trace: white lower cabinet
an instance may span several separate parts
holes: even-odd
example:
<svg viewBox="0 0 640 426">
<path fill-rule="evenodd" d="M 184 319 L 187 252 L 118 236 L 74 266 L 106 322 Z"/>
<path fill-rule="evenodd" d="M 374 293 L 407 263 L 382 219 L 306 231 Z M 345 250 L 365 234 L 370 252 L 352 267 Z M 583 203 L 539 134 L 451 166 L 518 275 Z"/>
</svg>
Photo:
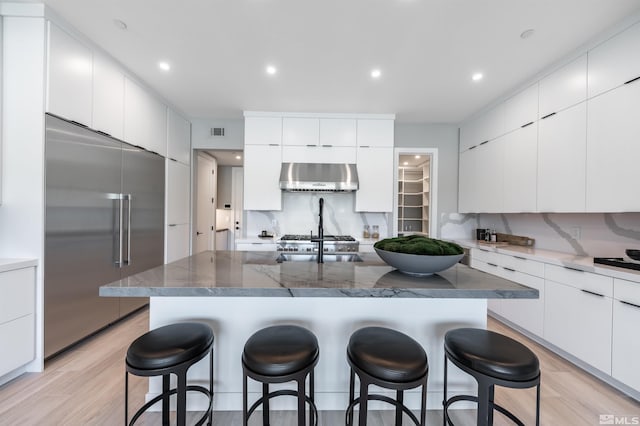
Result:
<svg viewBox="0 0 640 426">
<path fill-rule="evenodd" d="M 604 291 L 598 292 L 552 281 L 545 280 L 545 300 L 544 339 L 594 367 L 606 373 L 611 375 L 612 312 L 612 298 L 604 295 Z M 574 281 L 574 285 L 579 285 L 580 281 Z M 595 275 L 584 272 L 580 274 Z"/>
<path fill-rule="evenodd" d="M 277 251 L 277 243 L 247 242 L 242 243 L 236 243 L 236 251 Z"/>
<path fill-rule="evenodd" d="M 528 287 L 538 290 L 539 294 L 539 299 L 503 299 L 501 307 L 501 315 L 522 328 L 542 338 L 544 331 L 545 289 L 544 279 L 539 277 L 532 276 L 510 268 L 502 266 L 500 276 Z"/>
<path fill-rule="evenodd" d="M 25 365 L 35 358 L 35 322 L 34 318 L 35 302 L 35 268 L 30 267 L 16 269 L 0 273 L 0 377 Z"/>
<path fill-rule="evenodd" d="M 640 284 L 615 278 L 614 283 L 612 357 L 612 377 L 640 392 L 640 370 L 637 366 L 637 359 L 640 352 L 640 341 L 637 328 L 640 323 Z"/>
</svg>

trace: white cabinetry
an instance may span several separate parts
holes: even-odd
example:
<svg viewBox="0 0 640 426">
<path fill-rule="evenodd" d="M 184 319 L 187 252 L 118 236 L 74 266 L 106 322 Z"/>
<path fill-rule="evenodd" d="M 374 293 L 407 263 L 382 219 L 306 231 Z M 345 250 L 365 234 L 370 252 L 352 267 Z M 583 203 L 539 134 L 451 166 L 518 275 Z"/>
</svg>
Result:
<svg viewBox="0 0 640 426">
<path fill-rule="evenodd" d="M 570 269 L 552 265 L 545 265 L 545 303 L 544 336 L 546 340 L 607 374 L 611 374 L 612 312 L 613 278 Z"/>
<path fill-rule="evenodd" d="M 298 118 L 286 117 L 282 119 L 282 144 L 285 146 L 319 146 L 320 122 L 319 118 Z"/>
<path fill-rule="evenodd" d="M 114 63 L 99 55 L 94 55 L 93 60 L 93 107 L 92 128 L 96 130 L 101 131 L 121 140 L 123 139 L 124 105 L 124 75 Z"/>
<path fill-rule="evenodd" d="M 35 268 L 31 267 L 0 271 L 0 377 L 21 367 L 35 359 L 35 321 L 34 317 L 35 307 Z"/>
<path fill-rule="evenodd" d="M 280 145 L 245 145 L 244 158 L 244 210 L 282 210 L 282 196 L 279 182 L 282 158 L 282 150 Z"/>
<path fill-rule="evenodd" d="M 504 147 L 505 137 L 503 136 L 488 142 L 484 142 L 474 149 L 476 157 L 475 180 L 476 188 L 480 190 L 475 202 L 476 212 L 501 212 L 503 205 L 503 193 Z"/>
<path fill-rule="evenodd" d="M 169 108 L 167 116 L 167 157 L 178 161 L 184 164 L 190 164 L 191 156 L 191 129 L 190 122 Z"/>
<path fill-rule="evenodd" d="M 589 51 L 588 82 L 588 96 L 592 97 L 623 84 L 640 76 L 640 43 L 640 23 L 637 23 L 628 29 Z"/>
<path fill-rule="evenodd" d="M 277 244 L 272 241 L 267 242 L 240 242 L 236 243 L 236 250 L 239 251 L 277 251 Z"/>
<path fill-rule="evenodd" d="M 393 187 L 394 183 L 393 160 L 394 132 L 394 120 L 357 120 L 357 157 L 356 161 L 359 181 L 359 188 L 355 196 L 355 211 L 381 212 L 393 212 Z"/>
<path fill-rule="evenodd" d="M 538 84 L 536 83 L 517 94 L 511 98 L 505 101 L 505 128 L 507 132 L 523 127 L 536 121 L 538 117 Z"/>
<path fill-rule="evenodd" d="M 283 146 L 282 151 L 282 162 L 287 163 L 319 163 L 342 164 L 346 163 L 351 164 L 356 163 L 357 157 L 356 147 L 330 146 L 331 147 L 315 145 L 317 146 Z"/>
<path fill-rule="evenodd" d="M 46 111 L 69 120 L 75 121 L 87 126 L 92 126 L 92 83 L 93 69 L 92 50 L 49 21 L 48 26 L 48 33 L 47 78 L 47 94 Z"/>
<path fill-rule="evenodd" d="M 585 212 L 585 193 L 586 133 L 586 102 L 577 105 L 539 121 L 538 155 L 537 210 L 543 212 Z"/>
<path fill-rule="evenodd" d="M 587 56 L 585 54 L 551 74 L 544 78 L 539 83 L 539 116 L 542 118 L 554 113 L 557 113 L 571 106 L 579 103 L 585 100 L 587 91 L 586 85 L 587 75 Z"/>
<path fill-rule="evenodd" d="M 476 206 L 479 195 L 477 188 L 477 183 L 475 179 L 477 164 L 476 149 L 471 149 L 460 153 L 459 158 L 459 190 L 458 211 L 461 213 L 468 213 L 477 212 Z"/>
<path fill-rule="evenodd" d="M 245 144 L 254 145 L 266 145 L 279 146 L 282 144 L 283 132 L 283 121 L 281 117 L 245 117 Z"/>
<path fill-rule="evenodd" d="M 189 248 L 189 239 L 190 233 L 189 228 L 189 224 L 175 224 L 173 225 L 168 225 L 166 231 L 165 263 L 169 263 L 183 258 L 189 256 L 190 251 Z"/>
<path fill-rule="evenodd" d="M 480 116 L 461 128 L 460 139 L 460 151 L 466 150 L 472 147 L 499 137 L 505 133 L 505 108 L 504 104 L 500 104 L 484 114 Z"/>
<path fill-rule="evenodd" d="M 357 158 L 356 149 L 356 123 L 354 119 L 309 118 L 285 117 L 283 121 L 283 132 L 282 141 L 283 145 L 282 156 L 282 162 L 297 163 L 355 163 Z"/>
<path fill-rule="evenodd" d="M 640 162 L 640 122 L 638 114 L 640 110 L 640 81 L 636 81 L 605 93 L 588 101 L 586 188 L 586 211 L 591 212 L 621 212 L 640 211 L 640 198 L 631 194 L 637 194 L 637 169 Z"/>
<path fill-rule="evenodd" d="M 538 122 L 525 126 L 505 135 L 503 171 L 503 212 L 532 212 L 536 210 L 537 173 L 538 133 Z"/>
<path fill-rule="evenodd" d="M 167 181 L 166 186 L 167 208 L 166 224 L 184 224 L 189 222 L 190 190 L 190 167 L 181 163 L 167 159 Z"/>
<path fill-rule="evenodd" d="M 637 359 L 640 352 L 640 341 L 637 328 L 640 323 L 640 284 L 624 280 L 614 279 L 613 319 L 612 376 L 616 379 L 640 392 L 640 370 L 637 366 Z"/>
<path fill-rule="evenodd" d="M 356 146 L 356 119 L 335 119 L 320 119 L 319 128 L 319 145 L 324 147 L 335 146 L 353 147 Z"/>
<path fill-rule="evenodd" d="M 167 150 L 167 109 L 165 105 L 161 103 L 136 83 L 125 77 L 124 108 L 124 138 L 126 142 L 142 147 L 150 151 L 166 156 Z"/>
</svg>

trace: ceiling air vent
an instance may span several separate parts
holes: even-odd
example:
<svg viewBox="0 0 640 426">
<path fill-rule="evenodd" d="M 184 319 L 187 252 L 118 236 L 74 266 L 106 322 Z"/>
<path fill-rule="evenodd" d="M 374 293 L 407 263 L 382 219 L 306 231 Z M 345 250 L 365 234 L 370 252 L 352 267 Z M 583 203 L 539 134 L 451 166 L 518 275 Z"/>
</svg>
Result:
<svg viewBox="0 0 640 426">
<path fill-rule="evenodd" d="M 220 127 L 215 127 L 217 128 L 211 128 L 211 135 L 214 136 L 224 136 L 224 128 Z"/>
</svg>

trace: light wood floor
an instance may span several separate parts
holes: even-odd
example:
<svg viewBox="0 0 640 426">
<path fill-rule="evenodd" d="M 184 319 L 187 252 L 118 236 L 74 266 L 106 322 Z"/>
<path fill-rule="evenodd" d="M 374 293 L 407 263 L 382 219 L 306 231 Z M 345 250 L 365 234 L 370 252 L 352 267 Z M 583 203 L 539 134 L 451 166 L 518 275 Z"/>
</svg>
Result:
<svg viewBox="0 0 640 426">
<path fill-rule="evenodd" d="M 124 422 L 123 390 L 124 386 L 124 356 L 129 343 L 148 329 L 148 311 L 145 310 L 46 363 L 44 373 L 30 373 L 0 387 L 0 426 L 29 425 L 120 425 Z M 640 404 L 622 394 L 495 320 L 489 318 L 489 328 L 515 338 L 530 347 L 540 358 L 542 373 L 542 406 L 541 424 L 546 425 L 599 425 L 599 414 L 612 414 L 620 416 L 640 416 Z M 496 401 L 511 410 L 528 425 L 534 424 L 535 411 L 535 390 L 514 390 L 496 388 Z M 147 389 L 146 379 L 130 376 L 130 411 L 141 405 Z M 215 412 L 214 426 L 230 426 L 241 425 L 240 412 Z M 371 426 L 393 426 L 393 411 L 370 412 L 368 420 Z M 320 426 L 335 426 L 344 424 L 344 412 L 325 411 L 320 413 Z M 474 425 L 476 413 L 472 410 L 451 410 L 456 425 Z M 272 426 L 295 426 L 295 412 L 273 412 Z M 427 424 L 442 425 L 441 411 L 429 411 Z M 153 413 L 142 417 L 139 424 L 159 424 L 159 414 Z M 510 424 L 502 416 L 496 414 L 495 425 Z M 251 426 L 260 426 L 260 416 L 254 416 Z"/>
</svg>

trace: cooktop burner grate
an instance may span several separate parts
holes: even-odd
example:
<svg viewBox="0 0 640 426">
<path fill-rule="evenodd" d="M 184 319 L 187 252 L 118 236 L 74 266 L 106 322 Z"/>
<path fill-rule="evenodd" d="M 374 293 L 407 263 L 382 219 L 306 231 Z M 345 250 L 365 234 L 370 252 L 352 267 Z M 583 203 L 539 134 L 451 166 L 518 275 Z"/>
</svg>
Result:
<svg viewBox="0 0 640 426">
<path fill-rule="evenodd" d="M 606 265 L 619 267 L 627 269 L 640 270 L 640 263 L 627 261 L 622 258 L 604 258 L 594 257 L 594 264 L 602 264 Z"/>
<path fill-rule="evenodd" d="M 312 236 L 308 234 L 304 235 L 298 234 L 286 234 L 281 237 L 281 241 L 309 241 L 313 238 L 318 238 L 317 234 L 312 237 Z M 336 235 L 338 236 L 330 235 L 324 235 L 324 241 L 330 240 L 335 241 L 355 241 L 355 238 L 345 235 Z"/>
</svg>

